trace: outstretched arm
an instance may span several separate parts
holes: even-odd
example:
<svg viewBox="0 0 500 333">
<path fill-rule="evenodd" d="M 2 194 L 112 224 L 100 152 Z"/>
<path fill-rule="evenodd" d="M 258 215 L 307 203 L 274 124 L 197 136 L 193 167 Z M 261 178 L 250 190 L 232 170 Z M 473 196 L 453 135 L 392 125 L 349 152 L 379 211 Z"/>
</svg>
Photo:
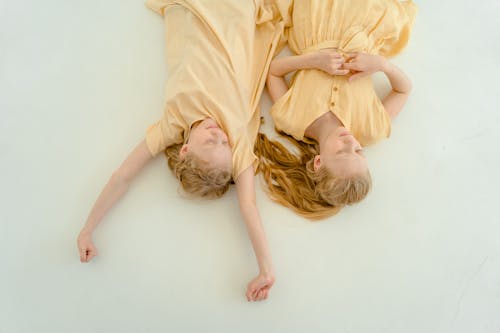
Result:
<svg viewBox="0 0 500 333">
<path fill-rule="evenodd" d="M 390 82 L 392 89 L 390 93 L 382 100 L 385 110 L 393 120 L 405 105 L 412 88 L 411 82 L 407 75 L 403 71 L 383 57 L 382 56 L 359 53 L 353 53 L 343 67 L 350 70 L 354 73 L 349 79 L 350 82 L 362 77 L 381 71 L 386 75 Z"/>
<path fill-rule="evenodd" d="M 350 71 L 341 68 L 344 61 L 344 57 L 333 49 L 325 49 L 316 52 L 299 55 L 283 57 L 274 59 L 271 63 L 267 79 L 267 86 L 273 103 L 277 101 L 288 90 L 288 86 L 284 78 L 286 74 L 299 70 L 306 69 L 316 69 L 321 70 L 331 75 L 346 75 Z"/>
<path fill-rule="evenodd" d="M 256 301 L 266 299 L 269 291 L 275 280 L 271 257 L 265 233 L 261 221 L 260 215 L 256 203 L 254 181 L 254 173 L 253 168 L 251 165 L 237 177 L 236 184 L 240 210 L 245 222 L 250 239 L 255 253 L 259 268 L 259 274 L 248 285 L 246 295 L 248 301 Z"/>
<path fill-rule="evenodd" d="M 103 189 L 96 201 L 87 219 L 86 223 L 79 234 L 77 242 L 80 255 L 81 262 L 89 262 L 93 257 L 97 255 L 97 250 L 92 241 L 92 233 L 105 215 L 110 209 L 127 191 L 130 183 L 148 162 L 152 160 L 152 156 L 144 139 L 128 156 L 117 170 L 113 174 Z"/>
</svg>

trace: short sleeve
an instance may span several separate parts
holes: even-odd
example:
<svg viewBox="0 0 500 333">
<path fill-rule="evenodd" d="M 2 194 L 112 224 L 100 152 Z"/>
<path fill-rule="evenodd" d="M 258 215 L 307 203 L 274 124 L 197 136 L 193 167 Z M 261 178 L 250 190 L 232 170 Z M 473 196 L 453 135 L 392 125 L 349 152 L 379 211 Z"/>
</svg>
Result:
<svg viewBox="0 0 500 333">
<path fill-rule="evenodd" d="M 150 9 L 162 16 L 164 15 L 164 11 L 168 4 L 171 3 L 171 0 L 146 0 L 145 2 L 145 6 Z"/>
<path fill-rule="evenodd" d="M 183 143 L 183 137 L 184 127 L 178 119 L 167 112 L 165 112 L 163 118 L 153 124 L 147 129 L 146 136 L 146 143 L 151 154 L 154 156 L 162 152 L 169 146 L 173 144 Z"/>
<path fill-rule="evenodd" d="M 363 147 L 369 146 L 389 137 L 391 133 L 391 120 L 389 116 L 378 97 L 374 96 L 367 104 L 368 108 L 365 112 L 365 117 L 360 118 L 357 122 L 353 123 L 352 131 L 354 135 Z"/>
</svg>

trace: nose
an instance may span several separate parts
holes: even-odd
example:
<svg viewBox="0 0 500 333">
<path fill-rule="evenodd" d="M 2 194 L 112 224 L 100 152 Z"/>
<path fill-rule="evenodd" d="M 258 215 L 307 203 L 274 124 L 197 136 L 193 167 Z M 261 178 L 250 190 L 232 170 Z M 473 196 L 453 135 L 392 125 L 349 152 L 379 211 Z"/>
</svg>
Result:
<svg viewBox="0 0 500 333">
<path fill-rule="evenodd" d="M 356 142 L 355 138 L 351 135 L 347 135 L 342 137 L 344 144 L 351 145 L 351 144 L 355 144 Z"/>
<path fill-rule="evenodd" d="M 213 137 L 218 137 L 220 136 L 222 131 L 220 129 L 216 128 L 211 128 L 210 131 L 210 135 Z"/>
<path fill-rule="evenodd" d="M 358 145 L 357 142 L 353 136 L 349 135 L 350 136 L 344 136 L 343 139 L 344 146 L 346 150 L 354 152 L 357 148 Z"/>
<path fill-rule="evenodd" d="M 220 129 L 218 128 L 214 128 L 210 130 L 210 134 L 212 137 L 212 138 L 221 142 L 225 140 L 226 136 L 224 132 Z"/>
</svg>

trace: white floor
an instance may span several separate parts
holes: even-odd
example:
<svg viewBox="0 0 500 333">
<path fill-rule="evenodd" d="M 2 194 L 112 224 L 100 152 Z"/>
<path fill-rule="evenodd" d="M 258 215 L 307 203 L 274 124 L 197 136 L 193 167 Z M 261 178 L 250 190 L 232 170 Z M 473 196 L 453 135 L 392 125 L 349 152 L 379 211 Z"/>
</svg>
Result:
<svg viewBox="0 0 500 333">
<path fill-rule="evenodd" d="M 361 333 L 500 332 L 500 226 L 498 217 L 500 178 L 500 27 L 498 23 L 499 1 L 417 1 L 420 10 L 411 41 L 404 53 L 393 61 L 409 72 L 415 87 L 409 104 L 394 124 L 392 138 L 367 150 L 375 186 L 366 201 L 322 223 L 310 223 L 270 201 L 260 189 L 257 197 L 274 257 L 277 280 L 267 302 L 247 303 L 244 297 L 245 285 L 256 272 L 255 259 L 237 208 L 234 188 L 221 200 L 211 202 L 189 201 L 178 196 L 176 180 L 166 169 L 165 159 L 159 158 L 141 176 L 96 232 L 95 241 L 101 253 L 90 265 L 79 263 L 75 240 L 93 202 L 112 171 L 143 136 L 148 125 L 160 116 L 165 77 L 163 30 L 161 18 L 144 7 L 141 1 L 0 1 L 0 333 L 63 332 L 338 332 Z M 265 95 L 263 111 L 267 113 L 269 102 Z M 273 128 L 268 120 L 265 131 Z"/>
</svg>

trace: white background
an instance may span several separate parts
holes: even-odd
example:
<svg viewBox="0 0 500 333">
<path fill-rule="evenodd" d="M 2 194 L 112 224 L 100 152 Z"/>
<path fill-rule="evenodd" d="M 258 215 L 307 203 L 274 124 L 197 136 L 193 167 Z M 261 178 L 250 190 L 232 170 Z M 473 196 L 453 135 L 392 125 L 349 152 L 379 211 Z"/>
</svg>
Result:
<svg viewBox="0 0 500 333">
<path fill-rule="evenodd" d="M 234 188 L 219 201 L 204 202 L 182 199 L 177 192 L 177 184 L 161 156 L 139 176 L 128 193 L 97 229 L 94 240 L 101 254 L 88 264 L 80 264 L 75 240 L 96 197 L 114 169 L 143 136 L 148 125 L 160 117 L 165 79 L 163 23 L 160 16 L 146 9 L 141 1 L 8 1 L 0 1 L 0 333 L 63 332 L 373 332 L 396 333 L 467 332 L 500 333 L 500 228 L 498 215 L 500 179 L 500 52 L 499 1 L 417 1 L 420 9 L 409 46 L 394 62 L 404 68 L 415 83 L 409 104 L 394 123 L 391 138 L 367 150 L 374 182 L 373 190 L 365 201 L 323 222 L 310 223 L 269 200 L 259 186 L 258 201 L 274 259 L 277 280 L 267 302 L 247 303 L 244 294 L 246 284 L 257 272 L 254 255 L 238 210 Z M 270 103 L 265 94 L 263 112 L 267 114 Z M 263 131 L 272 133 L 272 124 L 268 119 Z M 388 83 L 377 76 L 382 92 Z"/>
</svg>

